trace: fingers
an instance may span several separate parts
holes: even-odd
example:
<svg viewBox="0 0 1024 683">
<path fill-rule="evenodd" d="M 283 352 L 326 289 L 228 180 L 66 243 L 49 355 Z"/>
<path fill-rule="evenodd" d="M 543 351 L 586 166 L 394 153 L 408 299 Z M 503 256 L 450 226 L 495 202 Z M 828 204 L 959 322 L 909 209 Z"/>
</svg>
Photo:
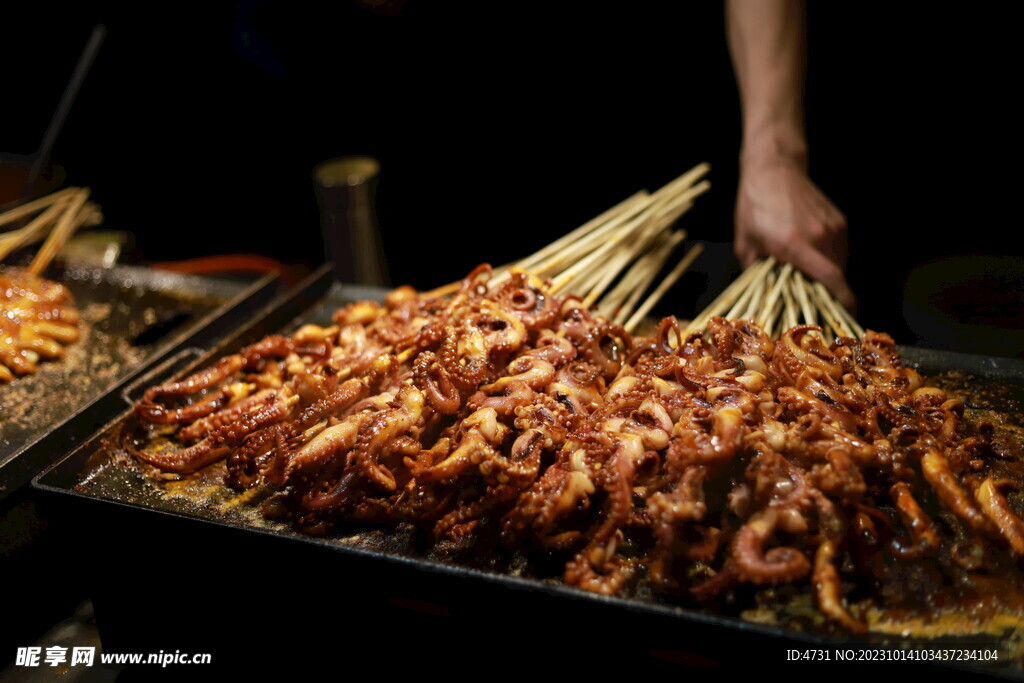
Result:
<svg viewBox="0 0 1024 683">
<path fill-rule="evenodd" d="M 758 169 L 756 173 L 742 174 L 735 210 L 735 253 L 745 268 L 761 257 L 771 254 L 781 261 L 788 262 L 823 284 L 842 305 L 852 309 L 856 301 L 844 275 L 843 267 L 846 261 L 846 218 L 810 180 L 804 171 L 783 166 Z"/>
<path fill-rule="evenodd" d="M 822 236 L 820 240 L 812 242 L 813 246 L 841 268 L 845 267 L 847 259 L 847 222 L 845 216 L 822 195 L 823 202 L 822 213 L 818 219 L 822 225 Z"/>
<path fill-rule="evenodd" d="M 791 245 L 777 256 L 789 262 L 794 266 L 813 278 L 821 282 L 844 307 L 851 311 L 855 308 L 855 297 L 846 280 L 843 272 L 838 265 L 820 252 L 807 245 Z"/>
<path fill-rule="evenodd" d="M 753 264 L 761 254 L 746 234 L 738 230 L 734 246 L 734 252 L 741 265 L 746 268 Z"/>
<path fill-rule="evenodd" d="M 808 244 L 803 242 L 779 242 L 769 243 L 763 250 L 753 246 L 751 241 L 738 238 L 735 247 L 736 256 L 744 267 L 748 267 L 761 256 L 772 255 L 781 261 L 790 263 L 809 276 L 822 283 L 839 302 L 851 312 L 855 311 L 856 299 L 846 280 L 843 270 L 830 258 Z"/>
</svg>

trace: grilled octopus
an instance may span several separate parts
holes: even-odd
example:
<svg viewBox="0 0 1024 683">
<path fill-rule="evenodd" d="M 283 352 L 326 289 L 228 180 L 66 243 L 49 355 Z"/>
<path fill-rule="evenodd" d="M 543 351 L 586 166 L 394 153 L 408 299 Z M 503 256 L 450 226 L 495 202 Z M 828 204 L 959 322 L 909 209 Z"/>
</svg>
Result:
<svg viewBox="0 0 1024 683">
<path fill-rule="evenodd" d="M 980 556 L 999 552 L 1014 561 L 1024 555 L 1024 526 L 1007 494 L 1012 484 L 990 471 L 991 433 L 964 425 L 964 404 L 902 365 L 890 336 L 870 331 L 861 339 L 841 338 L 829 346 L 816 326 L 794 326 L 775 343 L 753 322 L 713 318 L 705 330 L 684 338 L 674 317 L 663 320 L 654 338 L 633 337 L 521 271 L 489 288 L 490 267 L 480 266 L 450 298 L 420 296 L 408 287 L 391 292 L 383 303 L 359 301 L 335 312 L 332 327 L 305 326 L 290 337 L 270 337 L 179 381 L 149 388 L 135 411 L 154 431 L 172 430 L 181 448 L 133 450 L 138 459 L 161 470 L 185 474 L 224 459 L 231 487 L 267 489 L 264 513 L 320 535 L 350 521 L 415 525 L 438 541 L 491 533 L 513 551 L 562 557 L 566 584 L 604 594 L 619 594 L 645 575 L 655 589 L 685 600 L 712 601 L 741 585 L 802 587 L 812 593 L 822 614 L 838 628 L 863 632 L 869 600 L 850 601 L 848 584 L 883 581 L 886 565 L 929 562 L 953 577 Z"/>
<path fill-rule="evenodd" d="M 11 381 L 17 376 L 35 373 L 41 360 L 56 360 L 63 356 L 64 347 L 77 341 L 81 335 L 78 326 L 80 318 L 70 293 L 63 285 L 33 275 L 23 270 L 11 268 L 0 271 L 0 383 Z"/>
</svg>

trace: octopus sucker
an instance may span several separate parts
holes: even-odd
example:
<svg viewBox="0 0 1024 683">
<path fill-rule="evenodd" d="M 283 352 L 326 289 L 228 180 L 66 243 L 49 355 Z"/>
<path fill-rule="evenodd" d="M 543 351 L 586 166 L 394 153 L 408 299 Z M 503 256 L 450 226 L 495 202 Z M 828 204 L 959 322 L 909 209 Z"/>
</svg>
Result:
<svg viewBox="0 0 1024 683">
<path fill-rule="evenodd" d="M 827 344 L 815 325 L 794 326 L 775 343 L 753 322 L 711 318 L 705 330 L 682 339 L 677 320 L 664 319 L 653 337 L 636 337 L 521 270 L 492 282 L 490 266 L 476 268 L 451 297 L 423 295 L 402 286 L 379 302 L 355 302 L 335 312 L 328 326 L 304 325 L 290 335 L 272 335 L 184 378 L 148 388 L 135 410 L 136 429 L 124 449 L 151 467 L 184 475 L 225 459 L 227 485 L 266 500 L 263 513 L 307 533 L 326 534 L 351 522 L 417 526 L 428 543 L 495 541 L 519 556 L 541 555 L 565 584 L 605 595 L 621 595 L 642 580 L 656 593 L 729 603 L 767 594 L 811 597 L 830 625 L 861 634 L 868 626 L 856 617 L 888 604 L 887 590 L 866 597 L 862 591 L 916 571 L 949 585 L 976 580 L 987 566 L 1014 566 L 1024 553 L 1024 524 L 1006 496 L 1008 459 L 989 429 L 978 427 L 964 401 L 903 366 L 890 337 L 876 332 Z M 36 354 L 0 366 L 12 374 L 43 356 Z M 853 613 L 845 603 L 844 588 L 857 598 Z"/>
</svg>

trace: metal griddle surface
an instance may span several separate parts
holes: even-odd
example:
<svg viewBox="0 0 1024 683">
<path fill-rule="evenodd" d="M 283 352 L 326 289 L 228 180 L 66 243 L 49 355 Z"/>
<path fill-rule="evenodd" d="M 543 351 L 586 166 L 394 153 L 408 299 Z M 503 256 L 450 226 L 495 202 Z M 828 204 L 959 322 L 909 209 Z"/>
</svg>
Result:
<svg viewBox="0 0 1024 683">
<path fill-rule="evenodd" d="M 566 586 L 558 580 L 558 566 L 542 567 L 537 561 L 490 546 L 493 541 L 430 543 L 426 543 L 422 533 L 408 527 L 389 529 L 365 525 L 348 527 L 332 537 L 318 538 L 300 534 L 284 524 L 267 521 L 256 509 L 264 494 L 254 490 L 240 494 L 222 485 L 223 463 L 212 466 L 186 479 L 155 481 L 135 460 L 117 448 L 122 427 L 129 423 L 127 411 L 82 447 L 35 480 L 37 486 L 48 491 L 202 521 L 212 525 L 229 527 L 253 537 L 269 534 L 337 550 L 341 555 L 354 554 L 410 565 L 427 572 L 449 573 L 462 577 L 547 593 L 555 600 L 564 599 L 594 601 L 630 611 L 682 618 L 690 622 L 723 626 L 735 632 L 775 636 L 794 643 L 851 646 L 860 643 L 908 646 L 914 642 L 898 635 L 872 633 L 864 640 L 828 631 L 823 618 L 808 600 L 806 630 L 798 631 L 768 623 L 755 623 L 736 614 L 714 614 L 659 598 L 641 584 L 625 597 L 604 597 Z M 927 374 L 942 373 L 945 383 L 984 384 L 980 408 L 998 408 L 1014 414 L 1019 425 L 1024 400 L 1024 362 L 907 348 L 901 348 L 904 358 Z M 921 646 L 934 647 L 943 642 L 959 647 L 1001 647 L 1000 663 L 980 665 L 984 670 L 1007 676 L 1019 676 L 1019 663 L 1007 667 L 1007 652 L 1021 647 L 991 634 L 974 637 L 916 641 Z M 336 285 L 319 304 L 280 330 L 287 333 L 305 322 L 328 324 L 333 310 L 350 301 L 374 296 L 374 290 L 353 291 Z"/>
<path fill-rule="evenodd" d="M 221 313 L 231 301 L 251 288 L 249 283 L 167 273 L 144 268 L 123 266 L 110 269 L 71 266 L 51 269 L 45 276 L 68 286 L 82 317 L 80 341 L 66 347 L 64 358 L 41 363 L 37 372 L 0 386 L 0 495 L 21 483 L 11 472 L 14 461 L 30 446 L 44 437 L 60 423 L 113 387 L 116 383 L 169 350 Z M 68 444 L 59 444 L 53 455 L 59 454 Z"/>
</svg>

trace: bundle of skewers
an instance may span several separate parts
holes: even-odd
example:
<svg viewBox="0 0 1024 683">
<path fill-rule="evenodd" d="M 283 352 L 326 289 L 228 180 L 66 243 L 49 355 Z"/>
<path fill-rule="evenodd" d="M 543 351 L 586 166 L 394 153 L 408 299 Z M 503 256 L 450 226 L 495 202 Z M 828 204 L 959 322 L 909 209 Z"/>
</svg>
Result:
<svg viewBox="0 0 1024 683">
<path fill-rule="evenodd" d="M 829 292 L 820 282 L 813 281 L 790 264 L 779 264 L 773 256 L 756 262 L 749 267 L 703 311 L 685 327 L 683 336 L 704 329 L 712 317 L 719 316 L 735 320 L 754 320 L 770 337 L 777 338 L 786 330 L 804 324 L 820 326 L 828 344 L 837 336 L 861 338 L 865 331 L 853 317 Z"/>
<path fill-rule="evenodd" d="M 993 425 L 973 427 L 961 401 L 902 364 L 891 336 L 871 331 L 864 335 L 821 286 L 770 258 L 750 269 L 683 335 L 676 317 L 663 318 L 655 336 L 635 336 L 584 303 L 636 322 L 667 281 L 634 308 L 679 236 L 666 225 L 700 190 L 690 188 L 638 196 L 555 245 L 518 262 L 544 274 L 543 282 L 520 267 L 477 266 L 448 297 L 401 286 L 378 301 L 355 301 L 333 312 L 329 327 L 307 322 L 290 334 L 271 334 L 190 374 L 146 388 L 114 456 L 116 464 L 161 482 L 217 467 L 175 491 L 196 490 L 193 509 L 212 509 L 210 495 L 253 508 L 266 519 L 317 536 L 347 535 L 369 523 L 393 529 L 416 526 L 417 549 L 443 552 L 441 543 L 462 546 L 453 557 L 501 567 L 487 551 L 499 544 L 526 560 L 519 567 L 559 567 L 564 584 L 607 595 L 642 595 L 638 587 L 743 613 L 755 609 L 780 624 L 790 617 L 767 606 L 782 599 L 806 629 L 812 599 L 826 620 L 859 634 L 877 624 L 879 611 L 920 606 L 918 590 L 900 591 L 909 576 L 934 592 L 957 587 L 934 604 L 943 605 L 981 590 L 1019 586 L 1017 565 L 1024 552 L 1024 525 L 1000 490 L 1008 484 L 995 451 Z M 975 572 L 979 583 L 963 594 L 959 577 Z M 775 343 L 754 319 L 781 333 Z M 216 481 L 233 490 L 214 494 Z M 991 583 L 990 566 L 1004 583 Z M 826 345 L 825 334 L 845 337 Z"/>
<path fill-rule="evenodd" d="M 40 275 L 75 231 L 82 227 L 98 225 L 103 219 L 98 204 L 88 201 L 90 192 L 88 188 L 69 187 L 12 209 L 0 215 L 0 229 L 12 224 L 25 223 L 22 227 L 0 234 L 0 262 L 16 250 L 32 245 L 45 238 L 47 239 L 26 270 L 34 275 Z"/>
<path fill-rule="evenodd" d="M 0 262 L 15 251 L 46 239 L 27 268 L 0 268 L 0 383 L 12 380 L 14 376 L 34 373 L 40 360 L 52 360 L 62 357 L 65 346 L 79 340 L 79 315 L 73 304 L 71 295 L 63 285 L 44 279 L 41 275 L 74 232 L 81 227 L 98 224 L 102 219 L 99 207 L 88 200 L 89 189 L 72 187 L 24 204 L 0 215 L 0 227 L 20 224 L 24 225 L 0 235 Z"/>
<path fill-rule="evenodd" d="M 578 295 L 588 307 L 632 333 L 704 250 L 701 244 L 693 244 L 660 283 L 657 277 L 688 235 L 685 230 L 674 228 L 676 221 L 692 207 L 695 199 L 711 188 L 704 178 L 710 167 L 702 163 L 652 193 L 642 190 L 533 254 L 495 269 L 490 282 L 496 286 L 508 281 L 514 268 L 524 270 L 542 280 L 550 280 L 551 293 Z M 781 264 L 771 257 L 755 262 L 685 328 L 684 336 L 704 329 L 713 317 L 754 321 L 774 338 L 785 330 L 800 324 L 820 325 L 827 342 L 838 336 L 861 337 L 865 331 L 820 282 L 813 281 L 789 264 Z M 428 292 L 428 297 L 454 294 L 462 284 L 460 280 Z"/>
<path fill-rule="evenodd" d="M 490 286 L 499 286 L 509 279 L 514 269 L 524 270 L 543 280 L 551 280 L 550 293 L 578 295 L 588 307 L 632 333 L 655 305 L 686 271 L 703 250 L 702 244 L 692 245 L 664 279 L 654 285 L 658 274 L 687 237 L 687 231 L 673 228 L 677 220 L 693 206 L 694 200 L 710 188 L 710 183 L 703 178 L 710 168 L 707 164 L 700 164 L 654 192 L 640 191 L 530 256 L 494 269 L 490 282 Z M 457 281 L 429 292 L 426 296 L 442 296 L 456 292 L 463 281 Z"/>
</svg>

